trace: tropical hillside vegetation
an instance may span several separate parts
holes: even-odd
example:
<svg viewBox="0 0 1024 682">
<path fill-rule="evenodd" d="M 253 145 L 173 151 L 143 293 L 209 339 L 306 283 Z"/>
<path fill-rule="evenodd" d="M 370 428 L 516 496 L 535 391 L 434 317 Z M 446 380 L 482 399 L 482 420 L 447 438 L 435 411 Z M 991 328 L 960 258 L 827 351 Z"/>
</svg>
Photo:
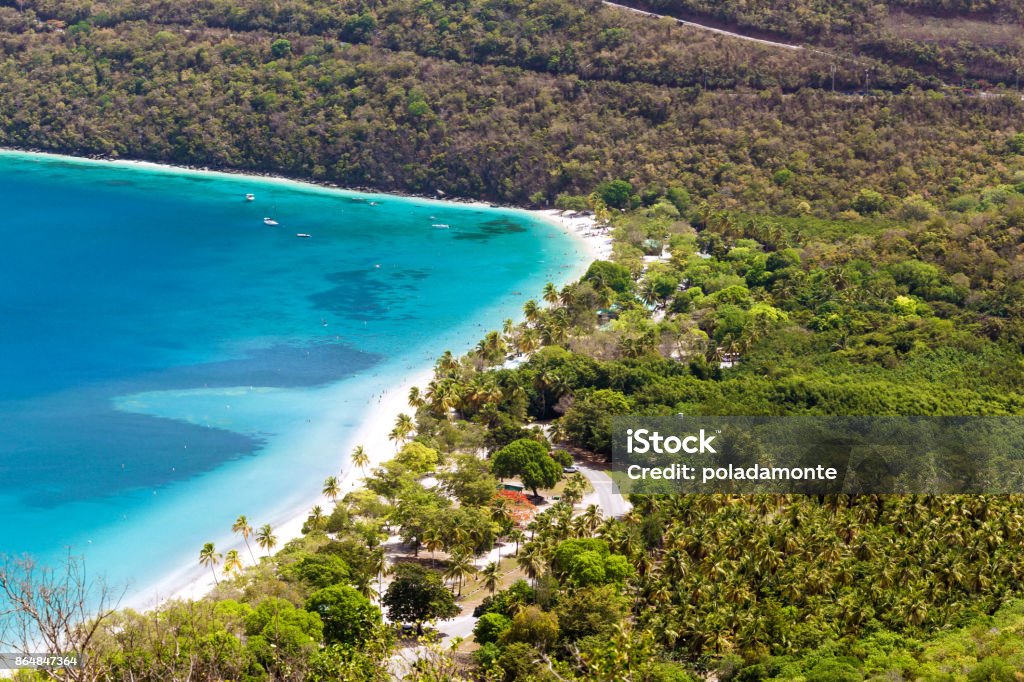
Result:
<svg viewBox="0 0 1024 682">
<path fill-rule="evenodd" d="M 392 433 L 395 457 L 371 470 L 366 452 L 352 454 L 366 475 L 362 489 L 344 496 L 330 476 L 300 538 L 279 549 L 274 529 L 240 517 L 233 526 L 247 551 L 223 552 L 197 538 L 198 559 L 219 582 L 210 599 L 107 614 L 69 635 L 88 654 L 81 680 L 639 680 L 1017 680 L 1024 667 L 1024 499 L 1016 496 L 632 497 L 632 511 L 611 519 L 572 462 L 598 467 L 609 454 L 612 415 L 716 414 L 1019 415 L 1023 412 L 1024 105 L 1010 84 L 975 94 L 949 88 L 949 59 L 982 54 L 997 71 L 1014 62 L 1017 49 L 940 43 L 935 59 L 903 54 L 872 32 L 899 12 L 1000 25 L 1020 12 L 1012 3 L 876 3 L 855 30 L 856 4 L 664 2 L 729 24 L 832 45 L 823 53 L 774 49 L 587 2 L 340 2 L 0 0 L 0 144 L 272 172 L 379 189 L 451 194 L 590 212 L 614 238 L 614 254 L 565 287 L 550 286 L 464 357 L 441 354 L 432 383 L 414 390 Z M 436 625 L 454 617 L 470 625 L 466 641 L 433 642 Z M 26 566 L 0 569 L 0 588 L 18 590 Z M 866 94 L 862 63 L 834 57 L 838 52 L 872 63 Z M 984 59 L 951 67 L 965 79 Z"/>
<path fill-rule="evenodd" d="M 926 76 L 897 62 L 872 61 L 869 97 L 862 97 L 864 65 L 821 53 L 775 49 L 605 7 L 596 1 L 419 3 L 405 2 L 181 2 L 50 0 L 3 0 L 0 6 L 0 145 L 282 173 L 352 186 L 476 197 L 540 206 L 556 204 L 559 194 L 588 194 L 602 181 L 625 177 L 639 187 L 678 184 L 695 198 L 753 211 L 831 217 L 851 208 L 861 190 L 877 191 L 895 202 L 916 194 L 945 198 L 1015 181 L 1007 166 L 1008 143 L 1017 132 L 1023 104 L 1013 96 L 972 97 L 940 87 Z M 831 92 L 833 66 L 838 94 Z"/>
</svg>

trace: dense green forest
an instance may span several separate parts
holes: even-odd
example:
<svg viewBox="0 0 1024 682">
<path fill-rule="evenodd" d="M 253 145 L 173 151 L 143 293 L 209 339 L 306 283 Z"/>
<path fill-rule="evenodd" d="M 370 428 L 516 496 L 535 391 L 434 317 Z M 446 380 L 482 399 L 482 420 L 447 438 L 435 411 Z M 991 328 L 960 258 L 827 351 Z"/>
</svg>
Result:
<svg viewBox="0 0 1024 682">
<path fill-rule="evenodd" d="M 221 581 L 210 599 L 114 613 L 97 621 L 81 680 L 573 680 L 1017 680 L 1024 665 L 1024 501 L 1018 497 L 633 496 L 631 512 L 613 519 L 589 502 L 587 480 L 563 466 L 608 456 L 612 415 L 718 414 L 1017 415 L 1024 413 L 1024 251 L 1024 103 L 1012 89 L 970 94 L 946 86 L 967 77 L 1012 84 L 1021 45 L 998 42 L 1023 12 L 1019 2 L 786 3 L 655 0 L 647 5 L 823 46 L 823 51 L 775 49 L 583 1 L 153 1 L 0 0 L 0 145 L 270 172 L 385 190 L 448 194 L 592 212 L 614 237 L 614 254 L 562 289 L 552 285 L 464 357 L 441 354 L 432 383 L 415 389 L 392 434 L 397 455 L 366 474 L 365 488 L 341 498 L 333 475 L 323 488 L 331 504 L 312 509 L 302 538 L 278 549 L 272 528 L 235 522 L 256 567 L 197 538 L 200 562 Z M 416 637 L 458 613 L 476 615 L 472 639 L 452 649 Z M 538 496 L 497 493 L 499 479 L 510 477 Z M 943 31 L 973 31 L 950 43 Z M 388 555 L 388 537 L 406 553 Z"/>
</svg>

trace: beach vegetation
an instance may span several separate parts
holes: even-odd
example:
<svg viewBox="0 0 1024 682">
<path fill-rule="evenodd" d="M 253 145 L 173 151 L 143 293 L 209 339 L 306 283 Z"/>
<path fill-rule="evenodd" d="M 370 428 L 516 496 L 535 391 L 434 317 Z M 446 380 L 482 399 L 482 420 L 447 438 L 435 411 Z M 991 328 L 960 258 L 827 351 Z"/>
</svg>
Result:
<svg viewBox="0 0 1024 682">
<path fill-rule="evenodd" d="M 340 493 L 339 481 L 337 476 L 332 475 L 325 479 L 321 493 L 333 502 L 336 502 L 337 498 Z"/>
<path fill-rule="evenodd" d="M 243 563 L 238 551 L 235 549 L 231 549 L 226 552 L 224 556 L 223 568 L 224 574 L 229 576 L 241 571 L 243 567 Z"/>
<path fill-rule="evenodd" d="M 232 532 L 241 535 L 248 551 L 253 562 L 253 564 L 257 562 L 249 544 L 249 539 L 253 534 L 253 529 L 246 516 L 241 514 L 232 525 Z"/>
<path fill-rule="evenodd" d="M 215 568 L 219 565 L 223 555 L 216 551 L 214 543 L 209 542 L 204 544 L 199 553 L 199 563 L 204 566 L 209 567 L 214 578 L 215 584 L 217 581 L 216 572 Z"/>
<path fill-rule="evenodd" d="M 354 588 L 343 584 L 335 584 L 318 590 L 306 600 L 305 609 L 320 616 L 323 623 L 324 641 L 328 644 L 344 644 L 358 647 L 365 643 L 381 623 L 381 611 Z"/>
<path fill-rule="evenodd" d="M 351 455 L 351 459 L 352 465 L 361 470 L 364 470 L 370 464 L 370 457 L 362 445 L 358 445 L 354 449 Z"/>
<path fill-rule="evenodd" d="M 532 489 L 536 498 L 539 488 L 552 488 L 562 476 L 561 465 L 549 453 L 545 445 L 531 438 L 522 438 L 506 445 L 495 453 L 492 459 L 492 469 L 499 478 L 518 477 L 526 487 Z"/>
<path fill-rule="evenodd" d="M 257 545 L 266 551 L 269 555 L 271 551 L 277 544 L 277 539 L 270 524 L 265 524 L 256 530 L 255 537 Z"/>
<path fill-rule="evenodd" d="M 450 618 L 459 613 L 460 609 L 455 603 L 455 596 L 443 583 L 440 575 L 413 563 L 398 563 L 393 568 L 394 577 L 381 601 L 387 610 L 389 619 L 395 622 L 413 624 L 416 628 L 417 634 L 422 634 L 422 625 L 428 621 Z"/>
</svg>

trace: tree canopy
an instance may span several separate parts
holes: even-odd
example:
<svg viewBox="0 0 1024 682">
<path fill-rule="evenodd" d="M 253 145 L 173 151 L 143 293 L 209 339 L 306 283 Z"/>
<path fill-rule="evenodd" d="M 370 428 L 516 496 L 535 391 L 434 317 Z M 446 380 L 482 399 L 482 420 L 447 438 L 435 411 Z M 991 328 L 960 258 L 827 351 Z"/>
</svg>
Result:
<svg viewBox="0 0 1024 682">
<path fill-rule="evenodd" d="M 552 488 L 562 476 L 562 467 L 549 453 L 547 448 L 534 439 L 519 439 L 507 445 L 496 452 L 492 460 L 492 468 L 496 476 L 503 477 L 519 476 L 524 486 L 533 490 L 535 497 L 539 488 Z"/>
</svg>

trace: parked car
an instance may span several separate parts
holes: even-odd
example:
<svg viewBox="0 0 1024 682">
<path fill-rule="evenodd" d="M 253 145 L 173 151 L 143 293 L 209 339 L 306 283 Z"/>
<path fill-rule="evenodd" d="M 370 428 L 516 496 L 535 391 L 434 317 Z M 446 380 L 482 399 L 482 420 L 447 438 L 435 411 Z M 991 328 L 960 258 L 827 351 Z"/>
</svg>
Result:
<svg viewBox="0 0 1024 682">
<path fill-rule="evenodd" d="M 563 472 L 569 474 L 577 473 L 579 471 L 578 467 L 574 466 L 566 466 L 568 467 L 563 467 Z"/>
</svg>

